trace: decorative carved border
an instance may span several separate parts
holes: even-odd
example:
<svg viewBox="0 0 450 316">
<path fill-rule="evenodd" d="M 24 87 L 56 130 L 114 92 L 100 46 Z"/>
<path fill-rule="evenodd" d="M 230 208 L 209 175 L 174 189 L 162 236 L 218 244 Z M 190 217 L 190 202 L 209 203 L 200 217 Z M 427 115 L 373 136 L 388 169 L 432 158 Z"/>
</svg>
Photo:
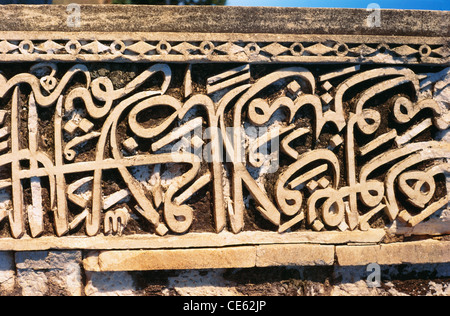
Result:
<svg viewBox="0 0 450 316">
<path fill-rule="evenodd" d="M 255 63 L 326 63 L 330 62 L 341 63 L 423 64 L 447 64 L 450 60 L 450 50 L 448 42 L 445 38 L 431 38 L 372 36 L 295 35 L 251 34 L 201 34 L 158 33 L 154 34 L 138 33 L 133 35 L 92 33 L 87 36 L 83 33 L 79 34 L 55 33 L 49 35 L 23 32 L 0 32 L 0 61 L 55 61 L 68 61 L 141 62 L 232 62 Z"/>
</svg>

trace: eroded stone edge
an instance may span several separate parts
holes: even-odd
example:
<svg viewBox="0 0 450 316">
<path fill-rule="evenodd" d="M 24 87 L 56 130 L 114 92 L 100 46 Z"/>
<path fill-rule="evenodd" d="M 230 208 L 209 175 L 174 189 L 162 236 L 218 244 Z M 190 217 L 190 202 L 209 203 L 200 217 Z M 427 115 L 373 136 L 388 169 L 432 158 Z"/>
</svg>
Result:
<svg viewBox="0 0 450 316">
<path fill-rule="evenodd" d="M 421 241 L 377 245 L 369 246 L 336 246 L 336 252 L 337 264 L 341 266 L 351 266 L 366 265 L 372 263 L 376 263 L 380 265 L 414 264 L 433 263 L 445 263 L 450 262 L 450 241 L 423 240 Z"/>
</svg>

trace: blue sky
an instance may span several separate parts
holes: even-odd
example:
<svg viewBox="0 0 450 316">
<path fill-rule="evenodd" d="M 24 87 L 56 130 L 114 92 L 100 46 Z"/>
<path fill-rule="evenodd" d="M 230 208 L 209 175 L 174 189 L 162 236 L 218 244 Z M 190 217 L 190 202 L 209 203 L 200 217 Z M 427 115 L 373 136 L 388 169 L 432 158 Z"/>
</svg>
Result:
<svg viewBox="0 0 450 316">
<path fill-rule="evenodd" d="M 379 4 L 381 8 L 388 9 L 405 9 L 428 10 L 450 10 L 450 0 L 371 0 L 296 0 L 227 0 L 227 5 L 234 6 L 266 6 L 289 7 L 309 7 L 350 8 L 366 8 L 371 3 L 375 3 Z"/>
</svg>

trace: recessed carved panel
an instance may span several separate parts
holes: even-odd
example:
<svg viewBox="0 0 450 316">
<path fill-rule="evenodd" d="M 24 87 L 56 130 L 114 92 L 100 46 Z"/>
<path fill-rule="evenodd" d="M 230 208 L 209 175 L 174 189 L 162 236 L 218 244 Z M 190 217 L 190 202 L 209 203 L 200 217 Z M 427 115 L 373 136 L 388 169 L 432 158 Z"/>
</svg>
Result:
<svg viewBox="0 0 450 316">
<path fill-rule="evenodd" d="M 390 235 L 449 235 L 449 193 L 450 55 L 445 12 L 382 10 L 379 24 L 368 23 L 369 10 L 346 10 L 253 8 L 108 7 L 80 6 L 79 23 L 69 23 L 66 7 L 52 6 L 37 8 L 21 6 L 0 8 L 6 18 L 0 33 L 0 250 L 92 249 L 96 250 L 248 247 L 253 254 L 280 247 L 266 244 L 318 244 L 329 252 L 325 257 L 334 260 L 333 245 L 401 240 Z"/>
<path fill-rule="evenodd" d="M 450 124 L 448 108 L 449 70 L 441 66 L 419 68 L 409 65 L 347 64 L 222 63 L 184 64 L 167 62 L 130 64 L 59 63 L 53 62 L 22 64 L 0 64 L 1 129 L 0 182 L 2 236 L 39 238 L 43 236 L 154 235 L 188 235 L 194 233 L 246 232 L 253 231 L 286 233 L 307 231 L 328 232 L 361 231 L 389 227 L 393 221 L 414 227 L 426 221 L 438 220 L 449 201 L 445 178 L 449 171 L 450 144 L 441 139 Z M 118 41 L 107 45 L 95 43 L 95 49 L 105 48 L 110 53 L 122 54 L 129 50 L 143 56 L 153 49 L 161 54 L 194 50 L 201 54 L 215 53 L 222 44 L 206 41 L 195 46 L 185 43 L 127 43 Z M 256 44 L 239 45 L 243 54 L 298 55 L 307 51 L 319 55 L 351 53 L 353 46 L 333 47 L 321 44 L 295 47 L 275 43 L 262 47 Z M 6 53 L 17 48 L 21 54 L 62 50 L 64 54 L 79 53 L 90 45 L 75 41 L 64 45 L 49 41 L 40 44 L 2 41 L 0 47 Z M 400 55 L 409 54 L 406 46 L 394 47 Z M 234 43 L 228 43 L 227 52 L 232 52 Z"/>
</svg>

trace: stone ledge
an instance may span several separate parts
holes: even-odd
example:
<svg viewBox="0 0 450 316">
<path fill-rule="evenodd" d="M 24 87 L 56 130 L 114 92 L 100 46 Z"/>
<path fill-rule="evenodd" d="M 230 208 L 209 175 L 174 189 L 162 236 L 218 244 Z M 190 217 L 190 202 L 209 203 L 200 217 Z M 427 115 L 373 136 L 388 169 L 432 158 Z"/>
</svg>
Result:
<svg viewBox="0 0 450 316">
<path fill-rule="evenodd" d="M 329 266 L 334 264 L 334 246 L 316 245 L 266 245 L 257 247 L 256 267 L 285 266 Z"/>
<path fill-rule="evenodd" d="M 206 269 L 263 267 L 278 266 L 313 266 L 334 265 L 334 246 L 312 245 L 293 245 L 279 245 L 245 246 L 238 247 L 171 250 L 147 250 L 125 251 L 104 251 L 96 253 L 91 253 L 83 261 L 85 270 L 98 272 L 117 271 L 173 270 L 186 269 Z"/>
<path fill-rule="evenodd" d="M 431 36 L 448 37 L 450 33 L 449 29 L 444 27 L 449 19 L 450 11 L 390 10 L 382 10 L 382 19 L 387 22 L 380 27 L 368 27 L 366 21 L 370 12 L 365 9 L 339 9 L 293 8 L 242 7 L 211 7 L 191 6 L 187 7 L 171 6 L 117 6 L 85 5 L 81 6 L 82 23 L 80 28 L 74 29 L 67 26 L 67 7 L 62 5 L 46 6 L 15 5 L 0 7 L 0 15 L 4 18 L 0 27 L 0 31 L 21 31 L 28 30 L 50 32 L 48 31 L 79 32 L 95 31 L 104 32 L 172 32 L 205 33 L 257 33 L 298 34 L 331 34 L 403 36 Z"/>
<path fill-rule="evenodd" d="M 15 259 L 16 265 L 18 269 L 31 269 L 35 270 L 58 269 L 64 269 L 69 262 L 77 264 L 82 260 L 81 251 L 53 251 L 49 252 L 45 251 L 34 251 L 32 252 L 17 252 L 15 255 Z"/>
<path fill-rule="evenodd" d="M 445 263 L 450 262 L 450 242 L 434 241 L 411 242 L 365 246 L 341 246 L 296 244 L 249 246 L 217 248 L 185 249 L 157 250 L 107 251 L 91 252 L 83 261 L 85 271 L 105 272 L 112 271 L 135 271 L 197 269 L 238 268 L 285 266 L 331 266 L 335 264 L 342 266 L 364 266 L 371 263 L 382 265 Z"/>
<path fill-rule="evenodd" d="M 450 242 L 440 241 L 433 241 L 423 241 L 367 246 L 337 246 L 336 251 L 337 263 L 342 266 L 351 266 L 366 265 L 372 263 L 376 263 L 380 265 L 412 264 L 435 263 L 443 263 L 450 262 Z"/>
<path fill-rule="evenodd" d="M 86 270 L 102 271 L 134 271 L 157 270 L 199 269 L 233 268 L 238 267 L 247 268 L 255 266 L 256 252 L 256 247 L 243 247 L 204 249 L 165 250 L 107 251 L 98 253 L 98 267 L 92 266 L 93 260 L 91 255 L 89 264 L 84 266 Z"/>
</svg>

